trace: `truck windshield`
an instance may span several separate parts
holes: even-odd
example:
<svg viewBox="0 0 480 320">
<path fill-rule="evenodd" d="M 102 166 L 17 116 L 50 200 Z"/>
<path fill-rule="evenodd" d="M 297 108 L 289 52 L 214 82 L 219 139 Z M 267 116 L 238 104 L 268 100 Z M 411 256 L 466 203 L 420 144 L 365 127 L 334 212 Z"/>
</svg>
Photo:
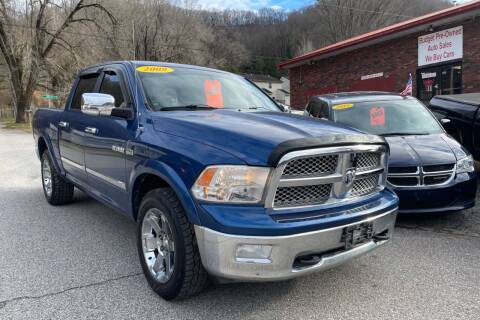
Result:
<svg viewBox="0 0 480 320">
<path fill-rule="evenodd" d="M 334 121 L 340 123 L 356 128 L 369 133 L 380 135 L 409 135 L 432 134 L 444 132 L 441 127 L 425 106 L 415 99 L 403 100 L 377 101 L 354 103 L 349 103 L 333 105 Z"/>
<path fill-rule="evenodd" d="M 277 105 L 258 88 L 240 76 L 232 74 L 191 68 L 179 67 L 144 66 L 137 68 L 137 73 L 140 79 L 150 107 L 153 111 L 192 110 L 201 110 L 217 108 L 232 109 L 240 111 L 280 111 Z"/>
</svg>

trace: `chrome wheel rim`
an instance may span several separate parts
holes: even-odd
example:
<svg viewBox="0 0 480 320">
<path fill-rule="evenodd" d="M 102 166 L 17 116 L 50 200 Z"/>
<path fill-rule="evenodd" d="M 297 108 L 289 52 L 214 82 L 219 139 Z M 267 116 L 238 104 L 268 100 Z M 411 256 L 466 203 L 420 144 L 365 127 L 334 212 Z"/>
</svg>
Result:
<svg viewBox="0 0 480 320">
<path fill-rule="evenodd" d="M 144 258 L 150 274 L 158 281 L 165 284 L 171 277 L 174 271 L 175 246 L 173 238 L 172 229 L 165 214 L 158 209 L 154 208 L 148 210 L 144 217 L 142 224 L 142 245 Z"/>
<path fill-rule="evenodd" d="M 42 163 L 42 172 L 43 186 L 44 190 L 48 197 L 50 197 L 52 193 L 52 177 L 50 165 L 47 159 L 45 159 Z"/>
</svg>

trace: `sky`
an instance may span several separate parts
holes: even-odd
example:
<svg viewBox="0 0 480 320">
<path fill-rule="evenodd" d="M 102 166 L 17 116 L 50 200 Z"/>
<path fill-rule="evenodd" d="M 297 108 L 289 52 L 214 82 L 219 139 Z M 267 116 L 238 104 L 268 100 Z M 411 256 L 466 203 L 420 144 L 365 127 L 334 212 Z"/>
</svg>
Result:
<svg viewBox="0 0 480 320">
<path fill-rule="evenodd" d="M 301 8 L 314 3 L 316 0 L 197 0 L 196 3 L 205 9 L 211 9 L 215 10 L 226 9 L 249 10 L 256 10 L 267 7 L 272 8 L 281 9 L 289 11 Z M 471 0 L 457 0 L 457 4 L 462 4 Z"/>
<path fill-rule="evenodd" d="M 197 0 L 197 4 L 206 9 L 226 9 L 249 10 L 256 10 L 267 7 L 271 8 L 282 9 L 288 11 L 298 9 L 306 6 L 312 4 L 315 0 Z"/>
</svg>

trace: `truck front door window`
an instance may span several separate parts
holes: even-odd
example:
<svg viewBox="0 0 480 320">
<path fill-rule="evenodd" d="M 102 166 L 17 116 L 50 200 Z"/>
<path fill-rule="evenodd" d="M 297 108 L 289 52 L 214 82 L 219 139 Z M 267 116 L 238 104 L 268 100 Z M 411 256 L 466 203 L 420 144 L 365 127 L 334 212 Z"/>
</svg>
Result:
<svg viewBox="0 0 480 320">
<path fill-rule="evenodd" d="M 121 87 L 120 82 L 120 78 L 113 72 L 105 72 L 99 92 L 102 93 L 112 95 L 115 99 L 115 107 L 121 107 L 124 102 L 124 98 Z"/>
<path fill-rule="evenodd" d="M 83 93 L 89 93 L 94 92 L 96 82 L 98 78 L 98 74 L 92 74 L 94 75 L 89 75 L 81 77 L 79 80 L 72 102 L 71 107 L 70 109 L 75 110 L 80 110 L 81 108 L 81 98 Z"/>
</svg>

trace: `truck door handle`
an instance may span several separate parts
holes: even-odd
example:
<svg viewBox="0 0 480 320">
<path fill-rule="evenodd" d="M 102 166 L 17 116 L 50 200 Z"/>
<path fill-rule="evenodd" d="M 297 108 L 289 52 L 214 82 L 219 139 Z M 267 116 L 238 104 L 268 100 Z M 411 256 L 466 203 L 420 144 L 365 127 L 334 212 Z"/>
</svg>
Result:
<svg viewBox="0 0 480 320">
<path fill-rule="evenodd" d="M 94 134 L 94 135 L 98 133 L 98 129 L 93 127 L 87 127 L 83 130 L 87 133 Z"/>
<path fill-rule="evenodd" d="M 70 123 L 62 121 L 58 123 L 58 126 L 62 128 L 68 128 L 69 124 Z"/>
</svg>

